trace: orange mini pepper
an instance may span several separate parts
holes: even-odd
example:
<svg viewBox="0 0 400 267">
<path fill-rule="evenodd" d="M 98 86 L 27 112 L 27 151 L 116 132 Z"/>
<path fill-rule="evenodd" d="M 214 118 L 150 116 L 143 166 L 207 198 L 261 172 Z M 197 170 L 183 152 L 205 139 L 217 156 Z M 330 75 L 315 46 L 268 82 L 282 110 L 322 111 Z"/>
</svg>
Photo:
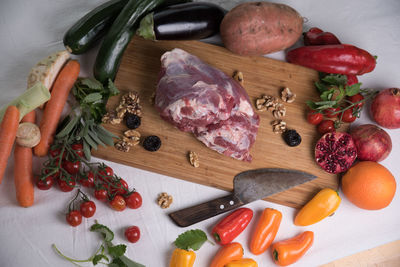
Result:
<svg viewBox="0 0 400 267">
<path fill-rule="evenodd" d="M 169 267 L 191 267 L 193 266 L 195 261 L 196 255 L 194 251 L 188 251 L 183 249 L 177 248 L 173 251 L 172 256 L 170 262 Z"/>
<path fill-rule="evenodd" d="M 210 265 L 210 267 L 223 267 L 230 262 L 235 260 L 239 260 L 242 259 L 244 252 L 243 248 L 241 244 L 237 242 L 233 242 L 223 246 L 220 249 L 214 257 Z"/>
<path fill-rule="evenodd" d="M 226 267 L 258 267 L 258 266 L 257 262 L 252 259 L 248 258 L 243 258 L 245 259 L 236 260 L 232 261 L 229 263 L 224 266 Z"/>
<path fill-rule="evenodd" d="M 273 241 L 278 231 L 281 221 L 282 217 L 282 213 L 280 211 L 270 208 L 265 208 L 258 222 L 251 238 L 250 246 L 250 250 L 253 254 L 258 255 L 266 251 Z"/>
<path fill-rule="evenodd" d="M 271 248 L 272 256 L 275 263 L 280 266 L 286 266 L 294 263 L 298 261 L 308 250 L 312 246 L 314 238 L 314 233 L 310 231 L 306 231 L 292 238 L 274 243 Z"/>
<path fill-rule="evenodd" d="M 325 188 L 320 191 L 299 211 L 294 220 L 294 224 L 298 226 L 306 226 L 311 225 L 320 221 L 334 213 L 338 208 L 341 202 L 341 198 L 339 196 L 338 192 L 334 190 L 329 188 Z"/>
</svg>

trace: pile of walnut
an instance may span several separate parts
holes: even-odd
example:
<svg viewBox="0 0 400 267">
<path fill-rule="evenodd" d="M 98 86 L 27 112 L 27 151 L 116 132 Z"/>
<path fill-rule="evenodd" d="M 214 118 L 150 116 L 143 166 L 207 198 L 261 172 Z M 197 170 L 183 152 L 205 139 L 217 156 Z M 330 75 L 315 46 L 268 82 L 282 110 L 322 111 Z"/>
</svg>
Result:
<svg viewBox="0 0 400 267">
<path fill-rule="evenodd" d="M 276 120 L 272 121 L 271 123 L 273 127 L 273 132 L 278 134 L 279 133 L 283 133 L 286 129 L 286 123 L 281 118 L 286 115 L 286 109 L 283 103 L 279 103 L 278 98 L 270 95 L 264 95 L 256 100 L 256 109 L 260 111 L 270 110 Z M 287 103 L 291 103 L 295 101 L 296 95 L 288 87 L 281 89 L 281 100 Z"/>
<path fill-rule="evenodd" d="M 133 114 L 141 117 L 142 113 L 142 108 L 140 104 L 140 100 L 139 96 L 137 92 L 132 91 L 122 96 L 121 100 L 118 106 L 114 111 L 108 112 L 103 116 L 102 121 L 104 123 L 109 123 L 114 125 L 122 122 L 124 118 L 127 113 Z M 134 130 L 129 130 L 124 132 L 123 138 L 115 143 L 115 148 L 121 151 L 125 152 L 129 152 L 130 148 L 139 144 L 141 135 L 138 131 Z"/>
</svg>

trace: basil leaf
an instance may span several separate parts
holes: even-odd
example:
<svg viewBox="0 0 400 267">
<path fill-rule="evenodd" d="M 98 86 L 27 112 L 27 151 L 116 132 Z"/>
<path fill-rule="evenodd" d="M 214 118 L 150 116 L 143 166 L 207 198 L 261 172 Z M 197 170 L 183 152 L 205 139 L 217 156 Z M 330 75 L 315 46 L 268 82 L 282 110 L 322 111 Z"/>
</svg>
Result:
<svg viewBox="0 0 400 267">
<path fill-rule="evenodd" d="M 104 90 L 103 85 L 98 81 L 94 79 L 90 78 L 83 78 L 79 80 L 82 85 L 86 85 L 88 88 L 93 90 L 100 91 Z"/>
<path fill-rule="evenodd" d="M 329 86 L 327 86 L 324 84 L 320 82 L 315 82 L 315 85 L 320 93 L 322 93 L 328 90 L 329 90 Z"/>
<path fill-rule="evenodd" d="M 196 251 L 197 250 L 207 241 L 207 237 L 205 233 L 201 230 L 198 229 L 194 230 L 189 230 L 185 232 L 178 236 L 174 243 L 177 247 L 186 250 L 192 249 Z"/>
<path fill-rule="evenodd" d="M 346 90 L 345 88 L 346 94 L 348 96 L 353 96 L 359 93 L 360 91 L 360 89 L 361 83 L 357 83 L 349 86 L 346 86 Z"/>
<path fill-rule="evenodd" d="M 114 233 L 106 226 L 101 224 L 95 223 L 97 224 L 92 225 L 90 229 L 90 231 L 94 232 L 98 232 L 101 233 L 106 242 L 110 242 L 112 241 L 114 237 Z"/>
<path fill-rule="evenodd" d="M 342 85 L 342 86 L 346 85 L 347 81 L 347 77 L 345 75 L 337 74 L 331 74 L 326 76 L 321 79 L 322 81 L 331 85 L 335 85 L 339 86 Z"/>
<path fill-rule="evenodd" d="M 111 79 L 108 79 L 108 85 L 107 87 L 109 91 L 110 96 L 114 96 L 119 94 L 119 91 L 114 84 Z"/>
<path fill-rule="evenodd" d="M 90 93 L 92 94 L 88 94 L 82 101 L 84 103 L 93 103 L 101 100 L 103 97 L 101 93 Z"/>
<path fill-rule="evenodd" d="M 324 91 L 320 96 L 321 100 L 326 101 L 330 101 L 332 97 L 335 92 L 335 89 L 331 89 L 327 91 Z"/>
<path fill-rule="evenodd" d="M 118 258 L 123 255 L 126 251 L 126 245 L 121 244 L 117 245 L 108 247 L 108 253 L 114 258 Z"/>
<path fill-rule="evenodd" d="M 97 265 L 97 263 L 98 263 L 103 259 L 105 259 L 108 263 L 109 261 L 108 257 L 103 254 L 98 254 L 97 256 L 96 254 L 92 261 L 93 265 Z"/>
<path fill-rule="evenodd" d="M 114 260 L 118 260 L 118 262 L 123 262 L 121 263 L 126 264 L 122 266 L 133 267 L 145 267 L 145 265 L 143 265 L 134 261 L 130 260 L 130 259 L 123 255 L 124 256 L 119 257 L 118 259 L 114 259 Z"/>
<path fill-rule="evenodd" d="M 311 109 L 313 110 L 317 109 L 318 105 L 316 105 L 313 101 L 307 100 L 309 101 L 306 101 L 307 106 Z"/>
</svg>

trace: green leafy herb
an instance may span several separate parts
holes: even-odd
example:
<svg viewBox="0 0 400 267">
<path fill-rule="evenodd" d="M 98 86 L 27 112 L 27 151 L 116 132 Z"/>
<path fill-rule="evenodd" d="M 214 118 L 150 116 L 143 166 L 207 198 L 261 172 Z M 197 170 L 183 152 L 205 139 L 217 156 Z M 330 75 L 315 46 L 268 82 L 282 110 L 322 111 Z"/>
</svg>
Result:
<svg viewBox="0 0 400 267">
<path fill-rule="evenodd" d="M 121 244 L 113 245 L 111 241 L 113 240 L 114 234 L 107 226 L 100 224 L 96 223 L 90 227 L 90 231 L 97 232 L 101 234 L 104 240 L 99 249 L 95 252 L 93 256 L 86 260 L 81 260 L 73 259 L 62 254 L 54 244 L 52 245 L 58 254 L 67 260 L 77 265 L 76 263 L 91 262 L 95 265 L 101 263 L 109 266 L 110 267 L 146 267 L 139 263 L 133 261 L 128 258 L 124 255 L 126 251 L 126 245 Z M 105 253 L 105 248 L 107 249 L 107 253 L 112 259 L 111 264 L 109 258 Z"/>
<path fill-rule="evenodd" d="M 198 229 L 194 230 L 189 230 L 179 235 L 177 239 L 176 239 L 174 243 L 176 247 L 186 250 L 192 249 L 196 251 L 197 250 L 208 240 L 206 235 L 202 230 Z"/>
<path fill-rule="evenodd" d="M 111 79 L 108 79 L 108 87 L 107 87 L 109 92 L 109 96 L 114 96 L 119 94 L 119 91 L 114 84 Z"/>
<path fill-rule="evenodd" d="M 363 102 L 367 99 L 372 97 L 375 93 L 368 90 L 361 89 L 361 83 L 357 83 L 349 86 L 347 84 L 347 75 L 335 74 L 319 73 L 320 80 L 314 83 L 320 95 L 320 101 L 306 101 L 307 106 L 311 109 L 320 112 L 333 108 L 339 108 L 339 110 L 332 113 L 331 115 L 338 114 L 339 120 L 335 122 L 335 127 L 339 128 L 342 123 L 343 113 L 348 109 L 353 109 L 353 116 L 359 117 L 362 108 L 357 105 Z M 362 92 L 364 99 L 355 103 L 353 103 L 346 99 L 346 96 L 350 97 L 358 94 Z"/>
</svg>

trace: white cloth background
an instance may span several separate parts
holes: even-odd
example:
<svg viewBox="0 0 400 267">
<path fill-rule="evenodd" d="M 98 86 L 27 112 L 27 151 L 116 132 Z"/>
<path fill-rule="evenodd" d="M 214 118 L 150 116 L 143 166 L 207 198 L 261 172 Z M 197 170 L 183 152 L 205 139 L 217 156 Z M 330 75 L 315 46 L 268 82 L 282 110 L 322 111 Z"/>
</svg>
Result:
<svg viewBox="0 0 400 267">
<path fill-rule="evenodd" d="M 168 212 L 225 195 L 223 191 L 113 163 L 106 162 L 143 195 L 143 205 L 140 209 L 115 212 L 103 203 L 97 202 L 97 211 L 93 219 L 84 219 L 81 226 L 73 228 L 66 223 L 64 213 L 68 202 L 74 193 L 63 193 L 55 188 L 48 191 L 35 191 L 35 205 L 27 209 L 17 206 L 13 181 L 13 161 L 11 157 L 0 190 L 0 266 L 14 267 L 25 266 L 70 266 L 72 265 L 55 254 L 50 245 L 54 243 L 67 255 L 82 259 L 90 256 L 97 248 L 100 238 L 88 230 L 95 219 L 115 230 L 115 241 L 128 245 L 127 256 L 150 267 L 166 267 L 173 248 L 172 243 L 179 234 L 186 230 L 175 226 L 167 216 Z M 80 17 L 104 1 L 20 0 L 2 0 L 0 4 L 0 93 L 0 105 L 7 103 L 25 90 L 27 77 L 30 69 L 37 61 L 55 51 L 63 49 L 62 38 L 65 31 Z M 370 1 L 328 1 L 304 0 L 300 1 L 276 1 L 291 5 L 306 18 L 305 29 L 315 26 L 334 33 L 344 42 L 354 44 L 378 56 L 378 64 L 373 72 L 359 78 L 365 87 L 379 89 L 400 86 L 399 64 L 400 60 L 400 0 Z M 281 240 L 295 235 L 305 230 L 312 230 L 315 234 L 315 243 L 311 249 L 295 266 L 315 266 L 395 240 L 400 239 L 400 193 L 397 192 L 391 206 L 379 211 L 361 210 L 354 206 L 342 195 L 342 204 L 334 216 L 309 227 L 297 227 L 293 225 L 294 209 L 262 201 L 258 201 L 248 205 L 256 214 L 251 224 L 237 240 L 245 247 L 245 257 L 255 258 L 261 266 L 274 266 L 269 252 L 256 257 L 249 252 L 248 245 L 249 236 L 260 213 L 266 207 L 274 207 L 283 213 L 283 220 L 276 240 Z M 392 154 L 382 164 L 388 168 L 399 181 L 400 177 L 400 129 L 388 130 L 393 142 Z M 219 247 L 206 243 L 197 254 L 196 267 L 206 267 Z M 129 245 L 123 235 L 124 228 L 131 225 L 138 225 L 142 233 L 140 242 Z M 163 210 L 156 204 L 157 194 L 164 191 L 175 197 L 171 209 Z M 87 55 L 79 58 L 82 65 L 82 77 L 90 74 L 95 50 Z M 210 233 L 212 227 L 222 216 L 218 216 L 188 228 L 200 228 Z M 356 124 L 372 122 L 366 109 Z M 228 9 L 232 8 L 238 1 L 217 1 Z M 269 56 L 278 59 L 284 59 L 284 53 L 280 52 Z M 34 167 L 39 170 L 39 163 Z"/>
</svg>

